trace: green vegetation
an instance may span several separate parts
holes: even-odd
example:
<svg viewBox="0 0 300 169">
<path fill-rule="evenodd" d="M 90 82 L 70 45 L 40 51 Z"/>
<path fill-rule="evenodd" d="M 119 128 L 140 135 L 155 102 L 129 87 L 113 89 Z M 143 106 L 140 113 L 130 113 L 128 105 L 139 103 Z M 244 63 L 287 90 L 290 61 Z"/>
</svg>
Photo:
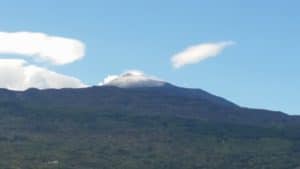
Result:
<svg viewBox="0 0 300 169">
<path fill-rule="evenodd" d="M 28 112 L 12 112 L 2 106 L 0 124 L 0 168 L 7 169 L 221 169 L 293 169 L 300 166 L 300 140 L 295 127 L 294 130 L 283 127 L 277 127 L 267 128 L 234 124 L 216 123 L 193 119 L 180 118 L 169 115 L 155 115 L 149 116 L 136 113 L 118 113 L 84 112 L 74 110 L 62 112 L 50 110 L 44 112 L 32 109 Z"/>
</svg>

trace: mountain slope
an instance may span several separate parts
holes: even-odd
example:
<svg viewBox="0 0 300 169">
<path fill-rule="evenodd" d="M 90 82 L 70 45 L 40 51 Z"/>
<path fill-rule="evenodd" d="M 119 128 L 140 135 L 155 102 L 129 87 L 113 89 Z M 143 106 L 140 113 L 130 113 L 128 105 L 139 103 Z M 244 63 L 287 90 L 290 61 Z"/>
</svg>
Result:
<svg viewBox="0 0 300 169">
<path fill-rule="evenodd" d="M 16 92 L 4 90 L 0 92 L 2 103 L 16 104 L 25 108 L 31 109 L 48 109 L 59 110 L 72 109 L 95 112 L 97 111 L 114 112 L 125 112 L 139 114 L 171 114 L 178 117 L 191 118 L 196 118 L 204 120 L 235 123 L 256 125 L 287 124 L 293 124 L 297 122 L 297 118 L 285 114 L 281 112 L 276 112 L 264 110 L 258 110 L 241 107 L 220 97 L 215 96 L 199 89 L 189 89 L 176 87 L 166 83 L 165 85 L 158 87 L 121 88 L 112 86 L 106 86 L 77 89 L 64 89 L 58 90 L 54 89 L 44 90 L 30 89 L 23 92 Z"/>
</svg>

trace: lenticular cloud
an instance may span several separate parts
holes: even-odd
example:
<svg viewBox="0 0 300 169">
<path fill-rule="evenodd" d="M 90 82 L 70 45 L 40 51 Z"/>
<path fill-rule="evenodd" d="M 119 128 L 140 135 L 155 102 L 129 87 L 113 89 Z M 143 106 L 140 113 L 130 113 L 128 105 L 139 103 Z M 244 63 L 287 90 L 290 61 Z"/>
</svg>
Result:
<svg viewBox="0 0 300 169">
<path fill-rule="evenodd" d="M 39 60 L 47 61 L 53 64 L 60 65 L 71 63 L 82 58 L 85 53 L 85 45 L 81 42 L 79 40 L 68 38 L 56 36 L 50 36 L 46 34 L 42 33 L 26 32 L 16 32 L 12 33 L 6 32 L 0 32 L 0 54 L 15 54 L 29 56 Z"/>
<path fill-rule="evenodd" d="M 235 44 L 235 42 L 231 41 L 223 41 L 225 42 L 209 43 L 205 43 L 192 46 L 189 47 L 184 50 L 183 51 L 176 54 L 171 58 L 171 62 L 172 62 L 174 68 L 180 68 L 186 65 L 190 64 L 194 64 L 199 63 L 199 62 L 208 58 L 217 56 L 219 54 L 227 47 L 231 46 Z"/>
</svg>

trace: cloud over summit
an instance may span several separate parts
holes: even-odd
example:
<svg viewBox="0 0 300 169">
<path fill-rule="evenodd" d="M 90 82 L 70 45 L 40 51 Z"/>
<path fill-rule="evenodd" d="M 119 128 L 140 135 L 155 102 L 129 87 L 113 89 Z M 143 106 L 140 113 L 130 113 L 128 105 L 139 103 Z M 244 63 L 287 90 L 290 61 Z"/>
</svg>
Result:
<svg viewBox="0 0 300 169">
<path fill-rule="evenodd" d="M 142 71 L 136 70 L 130 70 L 118 75 L 110 75 L 105 78 L 103 82 L 100 83 L 100 85 L 114 86 L 123 88 L 140 87 L 157 87 L 162 86 L 167 82 L 162 81 L 157 78 L 151 76 L 145 75 Z"/>
</svg>

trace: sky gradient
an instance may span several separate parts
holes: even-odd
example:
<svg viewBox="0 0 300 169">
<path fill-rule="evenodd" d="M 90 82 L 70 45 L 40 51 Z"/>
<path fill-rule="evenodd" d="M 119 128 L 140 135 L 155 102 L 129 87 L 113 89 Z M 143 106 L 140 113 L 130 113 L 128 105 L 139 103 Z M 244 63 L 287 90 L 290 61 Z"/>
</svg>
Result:
<svg viewBox="0 0 300 169">
<path fill-rule="evenodd" d="M 34 64 L 59 73 L 75 77 L 89 85 L 95 85 L 111 74 L 118 74 L 131 69 L 140 70 L 146 73 L 180 86 L 204 89 L 212 93 L 226 98 L 240 105 L 251 107 L 280 110 L 290 114 L 300 114 L 299 102 L 300 98 L 299 88 L 300 84 L 300 41 L 300 13 L 299 8 L 300 2 L 295 0 L 283 1 L 260 1 L 256 0 L 249 2 L 240 0 L 216 1 L 200 1 L 196 0 L 186 1 L 166 0 L 162 2 L 157 0 L 147 1 L 134 0 L 122 1 L 113 1 L 89 0 L 83 1 L 53 0 L 38 1 L 34 0 L 20 1 L 1 1 L 0 18 L 0 32 L 17 32 L 21 31 L 34 32 L 41 32 L 46 34 L 77 39 L 84 43 L 86 50 L 85 57 L 75 62 L 64 65 L 55 65 L 46 63 L 32 62 L 30 58 L 14 55 L 1 54 L 0 58 L 20 58 L 25 59 Z M 206 43 L 224 42 L 231 41 L 235 44 L 226 48 L 215 57 L 208 58 L 196 64 L 191 64 L 177 69 L 172 66 L 171 57 L 191 46 Z"/>
</svg>

